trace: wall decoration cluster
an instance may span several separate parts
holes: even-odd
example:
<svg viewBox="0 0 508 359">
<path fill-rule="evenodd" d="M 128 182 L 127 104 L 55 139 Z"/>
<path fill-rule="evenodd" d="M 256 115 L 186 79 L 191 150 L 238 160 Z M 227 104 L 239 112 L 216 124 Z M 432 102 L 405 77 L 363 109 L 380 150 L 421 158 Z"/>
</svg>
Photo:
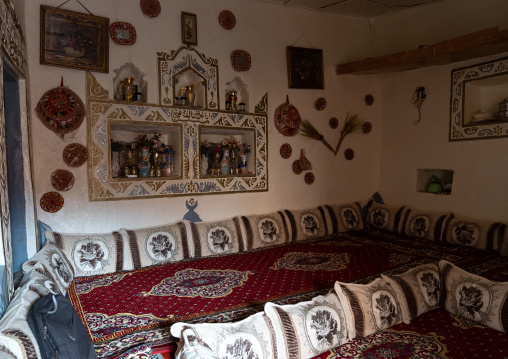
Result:
<svg viewBox="0 0 508 359">
<path fill-rule="evenodd" d="M 108 39 L 109 19 L 47 6 L 41 4 L 40 13 L 40 64 L 64 67 L 101 72 L 109 72 L 109 43 Z"/>
</svg>

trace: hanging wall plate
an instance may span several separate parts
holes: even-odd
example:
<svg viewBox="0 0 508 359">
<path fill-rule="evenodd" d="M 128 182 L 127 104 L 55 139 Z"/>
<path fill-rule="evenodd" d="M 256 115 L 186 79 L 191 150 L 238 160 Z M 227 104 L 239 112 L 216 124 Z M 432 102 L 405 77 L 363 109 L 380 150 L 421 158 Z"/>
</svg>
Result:
<svg viewBox="0 0 508 359">
<path fill-rule="evenodd" d="M 227 10 L 224 10 L 220 12 L 219 17 L 219 23 L 224 29 L 231 30 L 236 24 L 236 20 L 235 16 L 232 12 Z"/>
<path fill-rule="evenodd" d="M 159 15 L 161 10 L 161 6 L 158 0 L 141 0 L 140 3 L 141 8 L 143 13 L 148 16 L 151 17 L 155 17 Z"/>
<path fill-rule="evenodd" d="M 130 24 L 125 22 L 115 22 L 110 25 L 110 34 L 111 38 L 116 44 L 123 45 L 133 45 L 136 41 L 136 31 L 134 27 Z"/>
<path fill-rule="evenodd" d="M 280 154 L 282 158 L 287 159 L 292 156 L 292 148 L 290 144 L 286 143 L 282 145 L 280 149 Z"/>
<path fill-rule="evenodd" d="M 329 120 L 329 124 L 332 129 L 336 129 L 338 126 L 338 119 L 334 117 L 333 117 Z"/>
<path fill-rule="evenodd" d="M 248 71 L 251 67 L 251 57 L 249 53 L 243 50 L 236 50 L 231 53 L 231 59 L 232 67 L 237 71 Z"/>
<path fill-rule="evenodd" d="M 327 104 L 327 102 L 325 98 L 321 97 L 315 101 L 314 106 L 316 110 L 321 111 L 325 109 Z"/>
<path fill-rule="evenodd" d="M 302 173 L 302 170 L 300 166 L 300 162 L 299 160 L 295 160 L 292 165 L 292 169 L 294 173 L 298 175 Z"/>
<path fill-rule="evenodd" d="M 372 124 L 369 122 L 364 122 L 362 125 L 362 131 L 366 134 L 370 133 L 372 129 Z"/>
<path fill-rule="evenodd" d="M 75 178 L 73 174 L 69 171 L 61 169 L 54 171 L 51 176 L 51 182 L 54 188 L 59 191 L 66 191 L 70 190 L 73 186 L 75 181 Z"/>
<path fill-rule="evenodd" d="M 43 195 L 40 200 L 40 205 L 43 210 L 50 213 L 54 213 L 57 212 L 63 207 L 64 201 L 63 197 L 58 193 L 56 192 L 48 192 Z"/>
<path fill-rule="evenodd" d="M 88 152 L 85 146 L 77 143 L 72 143 L 65 147 L 63 154 L 63 158 L 65 163 L 71 167 L 78 167 L 85 163 L 88 157 Z"/>
<path fill-rule="evenodd" d="M 45 126 L 54 132 L 63 136 L 78 129 L 82 122 L 85 116 L 85 110 L 84 105 L 80 98 L 71 90 L 65 87 L 58 87 L 50 90 L 43 94 L 36 107 L 37 115 Z"/>
<path fill-rule="evenodd" d="M 315 181 L 315 174 L 314 176 L 313 172 L 307 172 L 304 177 L 304 180 L 306 184 L 310 185 L 314 183 Z"/>
<path fill-rule="evenodd" d="M 350 148 L 349 148 L 345 150 L 344 155 L 347 160 L 353 160 L 354 156 L 354 150 Z"/>
</svg>

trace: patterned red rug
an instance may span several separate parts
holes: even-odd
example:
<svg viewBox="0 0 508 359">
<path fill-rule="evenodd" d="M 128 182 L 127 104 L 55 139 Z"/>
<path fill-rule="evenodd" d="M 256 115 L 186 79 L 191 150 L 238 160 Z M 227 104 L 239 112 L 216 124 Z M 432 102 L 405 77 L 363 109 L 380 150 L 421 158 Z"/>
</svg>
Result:
<svg viewBox="0 0 508 359">
<path fill-rule="evenodd" d="M 500 265 L 487 266 L 496 256 L 487 252 L 448 246 L 438 243 L 407 238 L 380 231 L 357 231 L 323 238 L 316 241 L 295 243 L 249 253 L 219 257 L 210 257 L 141 269 L 136 271 L 85 278 L 76 278 L 69 290 L 69 296 L 88 330 L 101 358 L 110 357 L 143 340 L 159 345 L 167 342 L 168 326 L 177 321 L 200 322 L 223 322 L 241 319 L 263 309 L 264 303 L 271 301 L 281 304 L 296 303 L 330 291 L 336 280 L 363 283 L 369 282 L 384 272 L 400 273 L 418 264 L 443 259 L 460 264 L 464 268 L 480 263 L 484 267 L 478 271 L 491 271 L 494 276 Z M 122 337 L 120 343 L 114 339 Z"/>
</svg>

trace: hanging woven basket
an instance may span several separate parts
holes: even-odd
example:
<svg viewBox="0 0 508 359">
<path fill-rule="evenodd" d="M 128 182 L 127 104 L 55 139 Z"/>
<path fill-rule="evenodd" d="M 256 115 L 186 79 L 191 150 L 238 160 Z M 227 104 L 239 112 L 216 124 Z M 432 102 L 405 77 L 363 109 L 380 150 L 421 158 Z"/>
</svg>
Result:
<svg viewBox="0 0 508 359">
<path fill-rule="evenodd" d="M 37 104 L 36 109 L 38 116 L 45 126 L 54 132 L 62 136 L 67 133 L 77 130 L 81 124 L 85 116 L 85 110 L 82 100 L 72 91 L 65 87 L 57 87 L 46 92 L 41 98 Z"/>
<path fill-rule="evenodd" d="M 299 129 L 301 121 L 301 118 L 299 113 L 295 106 L 291 105 L 289 102 L 288 96 L 286 96 L 286 102 L 277 107 L 275 111 L 274 119 L 275 127 L 282 135 L 287 136 L 292 136 L 296 135 Z"/>
</svg>

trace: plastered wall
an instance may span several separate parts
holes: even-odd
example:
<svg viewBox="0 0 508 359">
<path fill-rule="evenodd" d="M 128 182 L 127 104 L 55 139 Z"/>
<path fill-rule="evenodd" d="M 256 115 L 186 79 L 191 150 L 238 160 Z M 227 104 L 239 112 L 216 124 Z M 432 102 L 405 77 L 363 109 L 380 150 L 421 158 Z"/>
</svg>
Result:
<svg viewBox="0 0 508 359">
<path fill-rule="evenodd" d="M 455 64 L 377 76 L 380 82 L 382 126 L 381 130 L 379 191 L 388 203 L 409 205 L 421 209 L 452 211 L 457 214 L 480 219 L 508 221 L 508 138 L 481 140 L 449 142 L 450 94 L 451 70 L 508 56 L 504 54 Z M 432 44 L 450 38 L 497 26 L 502 30 L 508 29 L 508 22 L 504 15 L 508 10 L 508 2 L 501 0 L 451 0 L 415 10 L 401 12 L 376 19 L 373 24 L 372 51 L 378 55 L 415 48 L 422 44 Z M 416 169 L 453 169 L 454 175 L 452 194 L 448 196 L 416 192 Z M 422 119 L 418 125 L 413 125 L 418 116 L 417 110 L 410 102 L 417 86 L 424 86 L 428 96 L 421 107 Z M 503 88 L 508 98 L 508 85 Z M 501 125 L 506 129 L 506 124 Z"/>
<path fill-rule="evenodd" d="M 122 21 L 130 23 L 136 28 L 137 42 L 131 46 L 120 46 L 110 41 L 110 74 L 94 73 L 100 84 L 111 92 L 115 69 L 130 61 L 146 74 L 148 103 L 157 103 L 156 51 L 170 52 L 181 46 L 180 16 L 183 11 L 197 14 L 198 25 L 198 51 L 209 57 L 218 58 L 220 87 L 225 90 L 226 83 L 238 77 L 247 84 L 251 104 L 257 103 L 264 94 L 268 93 L 269 124 L 268 128 L 269 192 L 258 193 L 214 195 L 102 202 L 89 202 L 88 197 L 88 176 L 86 166 L 70 169 L 76 178 L 74 186 L 69 192 L 62 192 L 65 202 L 63 208 L 55 214 L 46 213 L 37 205 L 37 217 L 55 230 L 63 232 L 99 232 L 161 224 L 181 219 L 187 210 L 185 202 L 193 197 L 198 203 L 197 212 L 204 221 L 218 219 L 240 214 L 260 213 L 285 208 L 303 208 L 325 203 L 336 203 L 366 199 L 377 188 L 379 168 L 378 150 L 379 146 L 380 110 L 378 81 L 359 77 L 339 78 L 334 71 L 334 65 L 345 60 L 348 54 L 354 53 L 361 58 L 369 55 L 369 22 L 262 2 L 241 0 L 161 0 L 162 10 L 158 17 L 150 18 L 142 14 L 138 1 L 112 0 L 105 1 L 89 0 L 85 5 L 95 15 L 109 17 L 111 22 Z M 46 90 L 59 86 L 61 80 L 85 100 L 85 71 L 39 65 L 39 1 L 25 1 L 25 21 L 31 83 L 34 173 L 36 201 L 45 193 L 53 190 L 50 180 L 51 173 L 58 169 L 69 169 L 62 159 L 62 151 L 67 144 L 74 142 L 87 144 L 86 124 L 81 125 L 74 138 L 62 140 L 41 124 L 34 111 L 35 104 Z M 373 122 L 373 131 L 369 134 L 353 134 L 347 137 L 340 152 L 336 157 L 320 143 L 299 136 L 288 138 L 279 134 L 273 124 L 273 112 L 285 99 L 287 94 L 302 116 L 311 121 L 334 146 L 339 139 L 339 130 L 332 131 L 328 124 L 330 117 L 337 117 L 341 127 L 348 112 L 359 113 L 363 120 Z M 325 90 L 288 89 L 286 59 L 286 46 L 312 47 L 324 50 Z M 296 176 L 290 167 L 303 147 L 317 179 L 313 185 L 306 185 L 302 175 Z M 252 59 L 252 68 L 246 72 L 235 72 L 230 65 L 229 54 L 236 49 L 248 51 Z M 218 22 L 219 12 L 226 9 L 232 11 L 236 17 L 236 27 L 229 31 L 221 28 Z M 293 147 L 293 156 L 285 161 L 279 154 L 280 145 L 287 142 Z M 312 106 L 317 97 L 326 97 L 328 104 L 324 111 L 318 112 Z M 355 159 L 347 162 L 342 152 L 349 147 L 355 150 Z M 70 2 L 62 8 L 82 12 L 87 12 L 76 2 Z M 372 93 L 376 100 L 373 106 L 365 106 L 364 95 Z M 48 0 L 42 4 L 57 7 L 62 1 Z"/>
</svg>

